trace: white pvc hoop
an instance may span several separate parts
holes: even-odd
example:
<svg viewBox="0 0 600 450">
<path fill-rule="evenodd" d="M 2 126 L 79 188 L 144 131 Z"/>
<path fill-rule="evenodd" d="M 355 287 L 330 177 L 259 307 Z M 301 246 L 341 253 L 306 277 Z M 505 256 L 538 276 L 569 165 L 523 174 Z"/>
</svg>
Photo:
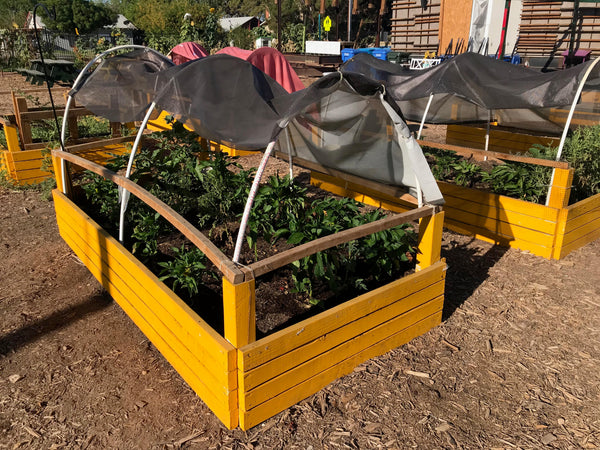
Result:
<svg viewBox="0 0 600 450">
<path fill-rule="evenodd" d="M 420 139 L 426 118 L 432 102 L 434 94 L 432 92 L 429 97 L 420 125 L 417 136 L 417 139 Z"/>
<path fill-rule="evenodd" d="M 233 256 L 232 260 L 234 263 L 238 263 L 249 217 L 254 200 L 265 168 L 276 141 L 273 141 L 268 144 L 256 174 L 248 197 L 242 217 L 237 237 Z"/>
<path fill-rule="evenodd" d="M 139 129 L 130 154 L 125 176 L 128 180 L 130 176 L 133 165 L 133 163 L 142 135 L 145 130 L 151 115 L 155 108 L 156 103 L 152 102 L 147 112 Z M 124 242 L 124 230 L 125 216 L 129 196 L 129 192 L 125 188 L 121 192 L 120 219 L 119 222 L 119 241 Z"/>
<path fill-rule="evenodd" d="M 160 52 L 145 46 L 130 44 L 126 45 L 116 46 L 101 53 L 92 59 L 80 72 L 73 84 L 72 90 L 76 89 L 88 70 L 99 60 L 109 54 L 118 50 L 131 48 L 132 49 L 142 49 L 153 52 L 164 57 Z M 63 121 L 61 129 L 61 142 L 64 143 L 66 134 L 66 127 L 69 110 L 73 99 L 72 95 L 69 93 L 63 116 Z M 66 161 L 61 158 L 61 167 L 62 185 L 63 193 L 67 194 L 66 183 Z M 61 151 L 63 151 L 61 146 Z"/>
<path fill-rule="evenodd" d="M 600 60 L 600 58 L 596 58 L 590 65 L 584 74 L 582 79 L 579 84 L 578 89 L 574 97 L 563 131 L 555 160 L 559 161 L 562 155 L 564 145 L 575 109 L 586 82 L 593 68 L 597 65 Z M 545 204 L 548 207 L 556 169 L 553 167 L 550 184 Z"/>
</svg>

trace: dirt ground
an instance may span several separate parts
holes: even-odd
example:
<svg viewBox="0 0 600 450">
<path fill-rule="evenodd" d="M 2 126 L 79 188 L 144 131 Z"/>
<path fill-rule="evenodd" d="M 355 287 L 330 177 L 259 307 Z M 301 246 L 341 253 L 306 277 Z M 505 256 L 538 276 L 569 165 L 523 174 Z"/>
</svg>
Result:
<svg viewBox="0 0 600 450">
<path fill-rule="evenodd" d="M 558 261 L 546 260 L 521 251 L 498 247 L 445 231 L 442 252 L 448 263 L 444 319 L 441 325 L 403 346 L 367 362 L 315 394 L 247 432 L 226 429 L 222 425 L 82 265 L 58 235 L 52 202 L 44 201 L 36 191 L 0 189 L 0 448 L 55 449 L 149 449 L 178 448 L 201 449 L 469 448 L 600 448 L 600 239 Z"/>
</svg>

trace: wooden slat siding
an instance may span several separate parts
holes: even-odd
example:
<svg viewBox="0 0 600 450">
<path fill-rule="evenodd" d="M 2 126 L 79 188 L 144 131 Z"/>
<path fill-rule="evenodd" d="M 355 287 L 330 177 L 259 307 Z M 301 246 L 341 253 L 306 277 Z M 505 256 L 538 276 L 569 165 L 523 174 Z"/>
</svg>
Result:
<svg viewBox="0 0 600 450">
<path fill-rule="evenodd" d="M 193 226 L 184 218 L 163 202 L 152 195 L 143 188 L 130 180 L 86 159 L 74 154 L 53 149 L 52 155 L 91 171 L 109 180 L 126 189 L 133 195 L 137 197 L 157 212 L 202 251 L 221 273 L 233 283 L 239 283 L 245 280 L 245 274 L 204 235 Z"/>
<path fill-rule="evenodd" d="M 418 1 L 412 1 L 408 2 L 395 0 L 391 5 L 392 13 L 392 23 L 395 24 L 401 23 L 411 29 L 411 36 L 407 35 L 404 27 L 392 26 L 392 30 L 390 38 L 391 46 L 394 51 L 416 53 L 422 53 L 426 50 L 433 51 L 437 49 L 439 40 L 438 35 L 440 11 L 441 7 L 439 2 L 429 2 L 427 11 L 424 15 L 421 5 Z"/>
<path fill-rule="evenodd" d="M 363 350 L 353 356 L 318 374 L 304 381 L 293 388 L 270 400 L 263 403 L 249 411 L 240 410 L 240 426 L 244 431 L 250 428 L 318 391 L 336 379 L 349 373 L 358 365 L 367 360 L 380 355 L 392 349 L 404 344 L 428 331 L 441 322 L 442 310 L 391 336 L 387 339 Z"/>
<path fill-rule="evenodd" d="M 107 263 L 92 245 L 88 245 L 87 239 L 95 236 L 81 236 L 64 218 L 57 221 L 62 236 L 95 277 L 120 304 L 124 301 L 139 314 L 152 329 L 186 364 L 191 371 L 195 373 L 202 382 L 204 389 L 221 402 L 228 403 L 228 399 L 237 384 L 237 375 L 235 371 L 221 372 L 211 365 L 212 359 L 200 358 L 186 345 L 196 338 L 178 325 L 173 328 L 174 319 L 164 312 L 164 308 L 151 307 L 152 304 L 160 305 L 152 295 L 143 289 L 143 287 L 122 277 L 122 268 L 113 261 Z M 98 250 L 102 253 L 111 252 L 110 248 L 102 247 Z M 200 342 L 192 344 L 196 348 L 201 348 Z"/>
<path fill-rule="evenodd" d="M 177 306 L 183 310 L 179 318 L 199 324 L 191 315 L 195 315 L 180 299 L 167 289 L 162 289 L 161 283 L 114 240 L 88 218 L 73 204 L 60 193 L 55 191 L 55 204 L 61 235 L 129 316 L 224 424 L 230 428 L 237 426 L 237 384 L 235 366 L 235 349 L 226 342 L 207 325 L 202 334 L 195 336 L 190 331 L 178 337 L 197 339 L 197 348 L 217 348 L 214 360 L 225 361 L 231 370 L 227 372 L 221 372 L 220 381 L 217 385 L 206 385 L 210 374 L 216 372 L 209 366 L 204 375 L 197 364 L 191 364 L 190 360 L 200 361 L 203 355 L 195 356 L 173 336 L 173 329 L 157 320 L 152 310 L 144 304 L 143 300 L 153 299 L 153 295 L 143 290 L 144 285 L 154 287 L 153 292 L 165 292 L 168 300 L 164 303 L 170 307 Z M 117 259 L 130 262 L 136 268 L 131 273 L 118 269 L 119 274 L 113 270 Z M 100 245 L 101 238 L 106 246 L 99 251 L 106 252 L 105 257 L 116 258 L 108 263 L 102 261 L 98 264 L 99 255 L 91 244 Z M 139 284 L 132 287 L 120 278 L 126 272 L 133 280 L 137 279 Z M 81 224 L 85 224 L 87 229 L 82 228 Z M 79 219 L 74 219 L 72 213 Z"/>
<path fill-rule="evenodd" d="M 53 193 L 56 201 L 60 203 L 61 209 L 61 217 L 68 220 L 67 224 L 77 223 L 78 228 L 74 225 L 69 225 L 71 229 L 83 236 L 101 237 L 106 242 L 110 242 L 112 252 L 100 255 L 104 263 L 117 272 L 121 278 L 128 280 L 130 285 L 138 284 L 140 289 L 151 295 L 155 300 L 153 306 L 160 310 L 165 310 L 171 325 L 176 329 L 185 330 L 193 340 L 189 343 L 191 350 L 200 357 L 209 358 L 210 364 L 219 372 L 228 372 L 235 369 L 237 364 L 235 356 L 231 353 L 235 348 L 216 332 L 185 303 L 168 288 L 117 241 L 109 235 L 88 216 L 56 189 Z M 146 279 L 155 282 L 156 286 L 139 282 L 134 274 L 138 273 Z M 92 248 L 92 243 L 86 243 Z M 121 270 L 126 273 L 121 274 Z"/>
<path fill-rule="evenodd" d="M 557 213 L 556 208 L 549 208 L 543 205 L 512 198 L 470 188 L 466 188 L 449 183 L 439 181 L 438 185 L 444 196 L 449 195 L 458 198 L 467 199 L 474 202 L 493 207 L 501 207 L 505 210 L 509 210 L 517 212 L 522 212 L 524 215 L 551 221 L 556 223 Z"/>
<path fill-rule="evenodd" d="M 556 138 L 515 133 L 499 130 L 492 128 L 490 132 L 489 150 L 512 154 L 513 153 L 526 153 L 534 144 L 558 146 L 560 139 Z M 474 126 L 456 125 L 447 125 L 446 144 L 468 146 L 484 150 L 485 142 L 486 129 Z"/>
<path fill-rule="evenodd" d="M 358 201 L 368 204 L 372 206 L 381 207 L 382 202 L 390 202 L 403 207 L 401 211 L 396 210 L 396 212 L 404 212 L 415 208 L 415 203 L 410 201 L 402 200 L 407 197 L 402 193 L 402 198 L 398 197 L 386 192 L 365 186 L 359 183 L 343 180 L 333 175 L 326 174 L 316 171 L 311 171 L 311 184 L 315 186 L 342 196 L 351 197 Z"/>
<path fill-rule="evenodd" d="M 348 340 L 336 347 L 287 371 L 277 371 L 276 377 L 244 393 L 241 398 L 239 407 L 240 411 L 249 411 L 263 403 L 273 399 L 318 374 L 328 370 L 346 360 L 350 359 L 365 349 L 385 340 L 399 331 L 406 329 L 425 318 L 440 312 L 443 307 L 443 295 L 436 298 L 428 298 L 426 302 L 420 306 L 397 316 L 387 316 L 380 322 L 372 322 L 373 327 L 363 333 L 357 333 Z"/>
<path fill-rule="evenodd" d="M 418 291 L 444 278 L 445 262 L 440 262 L 425 269 L 417 274 L 413 274 L 330 309 L 318 315 L 270 335 L 240 349 L 238 356 L 238 368 L 245 372 L 306 344 L 321 337 L 325 332 L 329 332 L 346 325 L 361 317 L 409 295 L 413 292 Z"/>
<path fill-rule="evenodd" d="M 331 350 L 351 340 L 356 336 L 365 333 L 388 320 L 406 313 L 444 294 L 444 280 L 443 275 L 441 279 L 420 290 L 415 291 L 372 312 L 368 312 L 343 326 L 332 330 L 323 330 L 321 336 L 299 347 L 284 353 L 250 370 L 240 370 L 242 377 L 239 385 L 240 391 L 247 392 L 274 378 L 280 374 L 285 373 L 302 364 L 312 361 L 316 358 L 325 355 Z M 330 366 L 336 361 L 329 361 Z"/>
</svg>

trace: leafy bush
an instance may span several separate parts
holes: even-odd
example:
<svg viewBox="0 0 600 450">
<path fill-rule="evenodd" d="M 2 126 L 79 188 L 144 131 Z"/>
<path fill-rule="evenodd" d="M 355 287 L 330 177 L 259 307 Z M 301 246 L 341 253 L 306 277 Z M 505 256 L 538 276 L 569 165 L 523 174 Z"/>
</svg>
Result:
<svg viewBox="0 0 600 450">
<path fill-rule="evenodd" d="M 570 163 L 574 170 L 574 175 L 571 199 L 571 203 L 590 197 L 600 192 L 600 125 L 577 128 L 569 138 L 565 142 L 562 158 Z"/>
<path fill-rule="evenodd" d="M 492 191 L 495 193 L 537 203 L 543 201 L 548 191 L 551 170 L 547 167 L 528 164 L 523 164 L 511 162 L 496 166 L 489 172 L 484 172 L 482 180 L 490 185 Z"/>
<path fill-rule="evenodd" d="M 172 288 L 175 292 L 185 289 L 190 297 L 199 293 L 199 289 L 198 280 L 200 280 L 205 272 L 207 258 L 200 250 L 194 247 L 187 251 L 184 245 L 181 248 L 173 247 L 174 259 L 166 262 L 158 263 L 162 269 L 160 275 L 160 281 L 172 280 Z"/>
</svg>

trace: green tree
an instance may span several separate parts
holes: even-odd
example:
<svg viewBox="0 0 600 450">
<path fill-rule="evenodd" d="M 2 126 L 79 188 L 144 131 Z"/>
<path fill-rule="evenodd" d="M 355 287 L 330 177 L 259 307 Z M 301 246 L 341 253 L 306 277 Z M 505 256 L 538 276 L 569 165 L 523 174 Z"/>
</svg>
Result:
<svg viewBox="0 0 600 450">
<path fill-rule="evenodd" d="M 74 33 L 76 29 L 81 33 L 87 33 L 95 30 L 103 26 L 113 24 L 116 19 L 116 15 L 111 9 L 106 6 L 92 2 L 88 0 L 71 0 L 66 2 L 63 0 L 47 0 L 46 5 L 51 11 L 54 10 L 55 18 L 52 19 L 43 13 L 42 17 L 47 27 L 61 32 L 70 33 Z"/>
<path fill-rule="evenodd" d="M 25 24 L 28 11 L 32 11 L 36 2 L 32 0 L 0 0 L 0 29 L 13 29 L 15 23 L 21 29 Z"/>
</svg>

